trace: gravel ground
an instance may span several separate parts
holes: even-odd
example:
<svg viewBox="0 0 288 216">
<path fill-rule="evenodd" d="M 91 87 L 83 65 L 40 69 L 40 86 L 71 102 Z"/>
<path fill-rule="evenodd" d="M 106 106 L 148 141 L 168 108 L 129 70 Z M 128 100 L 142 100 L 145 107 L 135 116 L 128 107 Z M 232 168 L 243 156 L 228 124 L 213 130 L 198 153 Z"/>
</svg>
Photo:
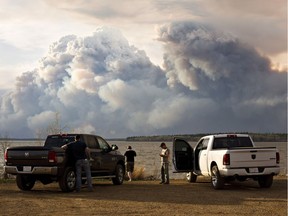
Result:
<svg viewBox="0 0 288 216">
<path fill-rule="evenodd" d="M 89 192 L 84 187 L 80 193 L 64 193 L 60 191 L 58 184 L 54 183 L 45 186 L 37 182 L 32 191 L 20 191 L 17 187 L 15 182 L 0 183 L 0 215 L 85 215 L 118 215 L 116 216 L 127 215 L 135 216 L 142 215 L 161 215 L 165 216 L 180 215 L 269 215 L 277 216 L 276 215 L 287 216 L 287 176 L 279 176 L 274 178 L 274 182 L 271 188 L 267 189 L 259 188 L 258 183 L 251 180 L 244 182 L 237 182 L 225 186 L 224 190 L 216 190 L 212 189 L 209 179 L 199 178 L 196 183 L 189 183 L 183 180 L 172 180 L 170 185 L 159 185 L 159 181 L 139 181 L 125 182 L 120 186 L 115 186 L 108 180 L 103 181 L 95 180 L 93 182 L 94 192 Z"/>
</svg>

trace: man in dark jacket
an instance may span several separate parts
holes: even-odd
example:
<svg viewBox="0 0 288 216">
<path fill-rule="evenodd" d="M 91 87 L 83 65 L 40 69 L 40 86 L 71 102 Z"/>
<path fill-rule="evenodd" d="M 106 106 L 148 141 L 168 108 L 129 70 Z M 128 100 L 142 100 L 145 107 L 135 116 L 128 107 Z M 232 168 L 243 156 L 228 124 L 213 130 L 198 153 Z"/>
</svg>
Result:
<svg viewBox="0 0 288 216">
<path fill-rule="evenodd" d="M 76 135 L 75 140 L 75 141 L 66 145 L 62 146 L 62 148 L 66 150 L 75 161 L 76 177 L 76 192 L 80 192 L 82 184 L 82 178 L 81 174 L 83 168 L 85 171 L 87 180 L 88 188 L 89 191 L 93 191 L 92 182 L 91 172 L 90 168 L 90 164 L 88 160 L 89 157 L 90 159 L 90 151 L 85 142 L 80 141 L 80 135 Z"/>
</svg>

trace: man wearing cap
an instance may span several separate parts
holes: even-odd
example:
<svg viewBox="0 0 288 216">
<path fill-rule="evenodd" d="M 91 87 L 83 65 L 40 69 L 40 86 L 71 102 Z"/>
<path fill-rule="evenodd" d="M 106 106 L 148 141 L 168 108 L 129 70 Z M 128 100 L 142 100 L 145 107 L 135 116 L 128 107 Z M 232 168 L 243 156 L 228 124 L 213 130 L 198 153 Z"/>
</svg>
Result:
<svg viewBox="0 0 288 216">
<path fill-rule="evenodd" d="M 161 159 L 161 180 L 160 184 L 169 184 L 169 158 L 170 152 L 165 143 L 164 142 L 160 144 L 160 146 L 162 149 L 161 153 L 159 154 Z"/>
</svg>

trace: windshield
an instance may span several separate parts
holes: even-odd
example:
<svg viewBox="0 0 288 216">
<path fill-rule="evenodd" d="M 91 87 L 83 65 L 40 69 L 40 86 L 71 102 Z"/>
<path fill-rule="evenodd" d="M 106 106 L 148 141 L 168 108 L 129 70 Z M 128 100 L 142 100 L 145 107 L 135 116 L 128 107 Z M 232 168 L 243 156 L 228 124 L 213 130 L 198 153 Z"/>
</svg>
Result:
<svg viewBox="0 0 288 216">
<path fill-rule="evenodd" d="M 71 142 L 75 141 L 75 136 L 73 135 L 54 135 L 52 136 L 48 136 L 45 142 L 45 146 L 48 147 L 61 147 L 61 146 Z"/>
</svg>

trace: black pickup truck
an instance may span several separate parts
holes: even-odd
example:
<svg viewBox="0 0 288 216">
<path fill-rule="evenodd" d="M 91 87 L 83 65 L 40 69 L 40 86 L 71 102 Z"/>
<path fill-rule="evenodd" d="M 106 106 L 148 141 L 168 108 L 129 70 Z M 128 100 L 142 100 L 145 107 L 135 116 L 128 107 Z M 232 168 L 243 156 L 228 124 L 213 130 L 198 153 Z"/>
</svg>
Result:
<svg viewBox="0 0 288 216">
<path fill-rule="evenodd" d="M 56 134 L 47 136 L 44 146 L 28 146 L 10 147 L 6 149 L 4 158 L 5 160 L 4 170 L 8 174 L 16 175 L 16 182 L 19 189 L 24 190 L 31 190 L 37 180 L 44 184 L 48 184 L 54 182 L 58 182 L 62 191 L 67 192 L 73 191 L 75 189 L 76 181 L 76 177 L 74 165 L 68 154 L 60 147 L 63 145 L 74 141 L 76 134 Z M 90 150 L 92 159 L 90 163 L 91 167 L 91 174 L 93 178 L 111 178 L 114 185 L 121 185 L 123 182 L 125 173 L 124 156 L 118 151 L 118 147 L 115 145 L 110 145 L 100 136 L 88 134 L 80 134 L 80 140 L 86 143 Z M 83 177 L 82 182 L 85 182 L 85 172 L 83 172 Z"/>
</svg>

